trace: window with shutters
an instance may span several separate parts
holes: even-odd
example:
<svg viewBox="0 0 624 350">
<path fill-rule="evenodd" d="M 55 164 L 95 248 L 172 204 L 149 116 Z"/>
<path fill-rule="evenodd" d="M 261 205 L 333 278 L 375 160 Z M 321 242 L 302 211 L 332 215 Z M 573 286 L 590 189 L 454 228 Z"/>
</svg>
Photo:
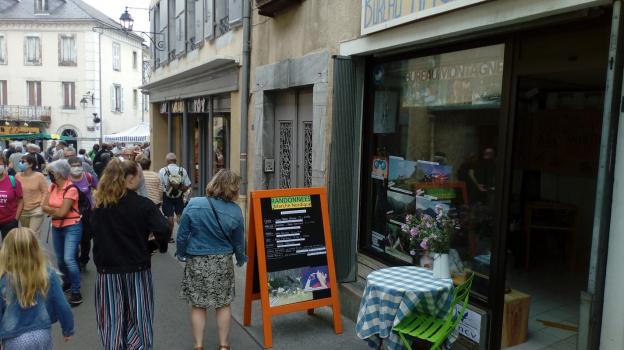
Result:
<svg viewBox="0 0 624 350">
<path fill-rule="evenodd" d="M 76 38 L 75 34 L 59 34 L 59 66 L 77 66 L 76 42 Z"/>
<path fill-rule="evenodd" d="M 227 0 L 215 0 L 215 36 L 219 37 L 226 33 L 230 30 L 228 5 L 229 1 Z"/>
<path fill-rule="evenodd" d="M 8 62 L 7 56 L 6 41 L 6 37 L 4 34 L 0 34 L 0 65 L 6 65 Z"/>
<path fill-rule="evenodd" d="M 8 95 L 7 88 L 7 81 L 5 80 L 0 80 L 0 105 L 8 105 L 8 101 L 7 96 Z"/>
<path fill-rule="evenodd" d="M 41 57 L 41 41 L 39 35 L 26 35 L 24 43 L 24 59 L 25 65 L 41 65 L 42 60 Z"/>
<path fill-rule="evenodd" d="M 203 16 L 204 20 L 204 38 L 208 39 L 212 39 L 214 35 L 214 0 L 203 0 L 204 10 Z"/>
<path fill-rule="evenodd" d="M 189 21 L 193 23 L 194 28 L 193 30 L 194 42 L 196 45 L 202 43 L 204 39 L 204 0 L 194 0 L 194 18 L 190 18 Z"/>
<path fill-rule="evenodd" d="M 48 14 L 49 12 L 49 0 L 35 0 L 35 14 Z"/>
<path fill-rule="evenodd" d="M 133 107 L 135 110 L 138 109 L 138 91 L 137 89 L 133 89 Z"/>
<path fill-rule="evenodd" d="M 117 84 L 113 84 L 111 88 L 111 111 L 113 112 L 122 113 L 123 111 L 123 89 L 121 85 Z"/>
<path fill-rule="evenodd" d="M 168 0 L 168 10 L 167 14 L 168 22 L 168 55 L 167 59 L 170 60 L 175 58 L 176 50 L 176 38 L 177 40 L 176 31 L 177 26 L 176 23 L 176 0 Z"/>
<path fill-rule="evenodd" d="M 186 47 L 187 51 L 194 50 L 197 46 L 195 45 L 196 41 L 195 36 L 195 14 L 196 8 L 195 3 L 196 5 L 197 0 L 186 0 Z"/>
<path fill-rule="evenodd" d="M 133 51 L 133 56 L 132 54 L 133 58 L 132 58 L 133 60 L 133 69 L 137 69 L 138 67 L 138 55 L 136 51 Z"/>
<path fill-rule="evenodd" d="M 121 48 L 120 44 L 116 42 L 112 44 L 112 54 L 113 70 L 117 71 L 121 71 Z"/>
<path fill-rule="evenodd" d="M 175 22 L 176 26 L 175 30 L 176 34 L 176 41 L 175 51 L 177 55 L 178 55 L 186 51 L 186 39 L 187 41 L 186 32 L 186 3 L 187 0 L 175 0 Z"/>
<path fill-rule="evenodd" d="M 39 81 L 27 81 L 27 91 L 28 105 L 31 106 L 41 106 L 42 104 L 41 91 L 41 82 Z"/>
<path fill-rule="evenodd" d="M 72 110 L 76 108 L 75 101 L 75 83 L 73 82 L 62 82 L 62 92 L 63 104 L 62 108 Z"/>
</svg>

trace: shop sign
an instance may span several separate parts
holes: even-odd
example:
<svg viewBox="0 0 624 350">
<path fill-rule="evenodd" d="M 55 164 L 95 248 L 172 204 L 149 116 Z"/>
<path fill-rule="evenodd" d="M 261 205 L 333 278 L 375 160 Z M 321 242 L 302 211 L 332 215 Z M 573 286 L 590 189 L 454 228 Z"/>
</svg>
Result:
<svg viewBox="0 0 624 350">
<path fill-rule="evenodd" d="M 0 126 L 0 135 L 15 134 L 40 133 L 38 132 L 40 132 L 39 128 L 35 127 L 28 127 L 8 126 Z"/>
<path fill-rule="evenodd" d="M 481 326 L 481 315 L 478 313 L 466 308 L 465 313 L 462 319 L 457 328 L 458 332 L 469 340 L 475 343 L 479 344 L 480 340 Z M 459 313 L 461 309 L 461 305 L 457 305 L 455 310 Z"/>
<path fill-rule="evenodd" d="M 188 101 L 188 111 L 191 113 L 208 113 L 209 107 L 209 99 L 207 98 L 194 98 Z"/>
<path fill-rule="evenodd" d="M 250 326 L 253 300 L 261 299 L 264 333 L 264 344 L 266 348 L 272 347 L 271 316 L 295 312 L 308 311 L 325 306 L 332 307 L 335 333 L 342 333 L 342 329 L 330 229 L 326 192 L 325 188 L 302 188 L 294 189 L 257 191 L 251 193 L 248 232 L 248 252 L 249 262 L 247 267 L 244 309 L 244 326 Z"/>
<path fill-rule="evenodd" d="M 491 0 L 362 0 L 362 11 L 361 34 L 365 35 L 428 17 L 437 15 L 464 7 L 481 3 Z"/>
</svg>

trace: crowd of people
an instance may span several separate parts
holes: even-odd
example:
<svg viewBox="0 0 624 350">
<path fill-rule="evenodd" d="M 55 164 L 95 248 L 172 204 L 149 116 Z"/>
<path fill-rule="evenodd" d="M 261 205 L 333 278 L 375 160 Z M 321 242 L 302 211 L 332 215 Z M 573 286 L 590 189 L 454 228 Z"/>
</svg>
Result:
<svg viewBox="0 0 624 350">
<path fill-rule="evenodd" d="M 233 254 L 239 266 L 246 262 L 242 213 L 236 202 L 240 183 L 239 176 L 227 169 L 220 170 L 209 183 L 204 194 L 185 202 L 191 190 L 191 181 L 185 168 L 177 164 L 175 153 L 166 154 L 166 165 L 157 172 L 151 170 L 151 153 L 149 145 L 95 144 L 91 150 L 77 150 L 64 141 L 53 142 L 44 152 L 35 144 L 12 143 L 0 155 L 0 231 L 2 238 L 0 249 L 0 349 L 52 349 L 51 325 L 59 320 L 66 342 L 74 335 L 72 308 L 82 304 L 81 277 L 92 257 L 97 273 L 94 297 L 98 333 L 105 349 L 150 349 L 154 347 L 152 329 L 155 304 L 151 271 L 151 256 L 156 252 L 166 253 L 169 243 L 177 243 L 176 257 L 186 264 L 180 287 L 180 295 L 191 307 L 190 313 L 195 349 L 203 350 L 203 338 L 207 309 L 215 309 L 218 328 L 219 350 L 229 350 L 230 305 L 234 297 L 234 281 Z M 47 262 L 42 248 L 51 236 L 57 265 Z M 43 234 L 46 216 L 51 219 L 47 235 Z M 174 241 L 174 228 L 177 220 L 179 226 Z"/>
</svg>

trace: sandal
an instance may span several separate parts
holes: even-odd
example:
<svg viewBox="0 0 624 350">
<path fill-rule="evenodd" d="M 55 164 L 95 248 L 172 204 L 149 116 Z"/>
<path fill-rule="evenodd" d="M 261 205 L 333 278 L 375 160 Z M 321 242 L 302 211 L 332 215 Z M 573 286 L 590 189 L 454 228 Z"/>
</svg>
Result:
<svg viewBox="0 0 624 350">
<path fill-rule="evenodd" d="M 219 344 L 218 350 L 223 350 L 221 349 L 230 350 L 230 346 L 220 345 Z"/>
<path fill-rule="evenodd" d="M 204 350 L 203 346 L 199 347 L 195 347 L 194 350 Z"/>
</svg>

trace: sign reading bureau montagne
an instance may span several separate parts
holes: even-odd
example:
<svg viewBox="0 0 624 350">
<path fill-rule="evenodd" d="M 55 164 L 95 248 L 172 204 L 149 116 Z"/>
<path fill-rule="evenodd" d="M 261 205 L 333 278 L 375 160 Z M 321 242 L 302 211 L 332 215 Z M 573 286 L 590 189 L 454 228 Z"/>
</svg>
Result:
<svg viewBox="0 0 624 350">
<path fill-rule="evenodd" d="M 247 280 L 244 310 L 244 325 L 249 325 L 251 320 L 251 302 L 256 299 L 261 299 L 262 304 L 265 347 L 272 347 L 270 316 L 274 315 L 307 310 L 310 314 L 316 307 L 331 306 L 334 314 L 334 327 L 337 334 L 341 332 L 340 314 L 326 198 L 325 188 L 303 188 L 299 189 L 273 190 L 252 192 L 249 216 L 248 237 L 248 247 L 249 263 L 247 267 Z"/>
<path fill-rule="evenodd" d="M 362 0 L 362 11 L 361 34 L 363 35 L 372 33 L 420 19 L 450 11 L 460 8 L 491 0 Z"/>
</svg>

